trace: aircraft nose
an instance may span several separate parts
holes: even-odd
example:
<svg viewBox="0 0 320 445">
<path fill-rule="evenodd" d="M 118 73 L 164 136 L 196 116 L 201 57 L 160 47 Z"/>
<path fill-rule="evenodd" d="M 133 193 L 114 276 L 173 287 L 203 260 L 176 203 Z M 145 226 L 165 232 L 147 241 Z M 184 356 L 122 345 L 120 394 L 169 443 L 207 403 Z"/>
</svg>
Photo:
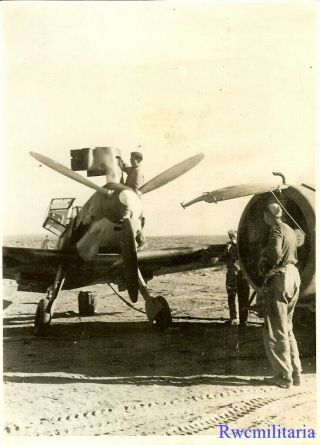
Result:
<svg viewBox="0 0 320 445">
<path fill-rule="evenodd" d="M 132 213 L 132 217 L 135 218 L 139 218 L 142 212 L 142 205 L 141 201 L 135 192 L 128 190 L 123 190 L 119 195 L 119 199 L 121 203 L 125 206 L 128 211 Z"/>
</svg>

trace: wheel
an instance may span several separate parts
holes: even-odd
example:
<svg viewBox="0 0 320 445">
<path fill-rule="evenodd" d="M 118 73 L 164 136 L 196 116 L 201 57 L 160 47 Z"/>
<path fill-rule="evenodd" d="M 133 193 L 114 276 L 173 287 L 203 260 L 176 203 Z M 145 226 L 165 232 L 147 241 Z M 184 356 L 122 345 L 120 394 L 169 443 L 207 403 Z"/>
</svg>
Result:
<svg viewBox="0 0 320 445">
<path fill-rule="evenodd" d="M 155 323 L 158 328 L 162 331 L 165 331 L 168 327 L 172 326 L 172 320 L 171 311 L 168 303 L 164 297 L 159 296 L 155 298 L 155 299 L 161 304 L 162 308 L 155 318 Z"/>
<path fill-rule="evenodd" d="M 41 299 L 38 304 L 35 317 L 34 324 L 34 334 L 37 336 L 45 336 L 47 333 L 51 320 L 51 314 L 47 312 L 46 311 L 49 301 L 46 299 Z"/>
<path fill-rule="evenodd" d="M 78 303 L 79 315 L 87 316 L 94 315 L 96 311 L 96 305 L 97 307 L 95 296 L 92 292 L 88 291 L 80 291 L 78 295 Z"/>
</svg>

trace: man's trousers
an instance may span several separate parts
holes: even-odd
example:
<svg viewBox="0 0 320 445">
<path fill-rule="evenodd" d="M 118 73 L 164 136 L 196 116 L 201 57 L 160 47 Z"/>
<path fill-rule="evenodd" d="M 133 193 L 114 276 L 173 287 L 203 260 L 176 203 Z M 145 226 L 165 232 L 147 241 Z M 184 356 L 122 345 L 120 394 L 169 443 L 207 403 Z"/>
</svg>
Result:
<svg viewBox="0 0 320 445">
<path fill-rule="evenodd" d="M 301 365 L 297 343 L 293 331 L 292 318 L 299 294 L 300 278 L 298 270 L 294 265 L 290 264 L 282 274 L 273 276 L 268 283 L 265 294 L 265 311 L 264 318 L 265 320 L 263 332 L 264 343 L 267 355 L 275 375 L 291 380 L 292 378 L 292 372 L 301 373 Z"/>
</svg>

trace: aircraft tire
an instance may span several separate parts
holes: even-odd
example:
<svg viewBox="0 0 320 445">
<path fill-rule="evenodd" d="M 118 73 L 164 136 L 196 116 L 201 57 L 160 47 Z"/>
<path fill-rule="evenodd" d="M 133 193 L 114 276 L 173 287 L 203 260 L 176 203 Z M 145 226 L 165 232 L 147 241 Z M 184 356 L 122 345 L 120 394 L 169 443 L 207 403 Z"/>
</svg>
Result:
<svg viewBox="0 0 320 445">
<path fill-rule="evenodd" d="M 95 295 L 92 292 L 88 291 L 80 291 L 78 295 L 78 303 L 79 315 L 86 316 L 91 316 L 95 314 L 96 312 L 96 305 L 97 307 Z"/>
<path fill-rule="evenodd" d="M 43 336 L 47 335 L 48 329 L 50 325 L 51 319 L 51 314 L 47 312 L 46 311 L 49 301 L 50 300 L 45 299 L 41 299 L 38 304 L 35 316 L 34 325 L 34 335 L 39 336 Z"/>
<path fill-rule="evenodd" d="M 155 298 L 161 304 L 162 308 L 155 318 L 155 323 L 158 329 L 163 332 L 172 325 L 172 318 L 171 311 L 169 305 L 167 301 L 164 297 L 159 296 Z"/>
</svg>

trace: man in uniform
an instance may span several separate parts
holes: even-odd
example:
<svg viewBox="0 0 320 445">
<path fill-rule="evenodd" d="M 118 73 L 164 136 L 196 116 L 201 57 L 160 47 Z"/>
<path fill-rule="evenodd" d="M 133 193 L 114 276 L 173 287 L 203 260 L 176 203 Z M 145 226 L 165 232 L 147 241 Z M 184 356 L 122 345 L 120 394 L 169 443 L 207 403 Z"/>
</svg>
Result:
<svg viewBox="0 0 320 445">
<path fill-rule="evenodd" d="M 262 253 L 261 266 L 264 279 L 264 321 L 263 335 L 266 352 L 275 375 L 267 382 L 285 388 L 290 388 L 291 384 L 300 385 L 301 365 L 297 343 L 293 332 L 292 319 L 295 307 L 299 296 L 300 278 L 297 266 L 297 241 L 295 233 L 289 226 L 282 221 L 282 209 L 278 203 L 270 203 L 264 211 L 264 221 L 270 227 L 270 231 L 267 244 Z"/>
<path fill-rule="evenodd" d="M 126 165 L 119 156 L 119 165 L 122 171 L 128 174 L 125 183 L 129 187 L 134 190 L 137 195 L 141 198 L 141 193 L 140 189 L 144 183 L 144 175 L 141 168 L 141 164 L 143 159 L 142 153 L 138 152 L 131 152 L 130 162 L 131 166 Z M 145 223 L 145 218 L 142 214 L 141 219 L 141 230 L 138 230 L 136 238 L 137 245 L 139 250 L 146 249 L 147 245 L 145 238 L 143 234 L 143 230 Z"/>
<path fill-rule="evenodd" d="M 226 287 L 228 298 L 228 302 L 230 317 L 230 325 L 238 325 L 236 302 L 236 295 L 238 294 L 240 326 L 246 326 L 248 314 L 248 308 L 247 310 L 250 289 L 247 281 L 239 267 L 237 252 L 237 242 L 236 237 L 238 233 L 234 230 L 229 230 L 228 235 L 230 240 L 227 244 L 226 249 L 221 259 L 226 262 L 227 266 L 226 283 Z"/>
</svg>

